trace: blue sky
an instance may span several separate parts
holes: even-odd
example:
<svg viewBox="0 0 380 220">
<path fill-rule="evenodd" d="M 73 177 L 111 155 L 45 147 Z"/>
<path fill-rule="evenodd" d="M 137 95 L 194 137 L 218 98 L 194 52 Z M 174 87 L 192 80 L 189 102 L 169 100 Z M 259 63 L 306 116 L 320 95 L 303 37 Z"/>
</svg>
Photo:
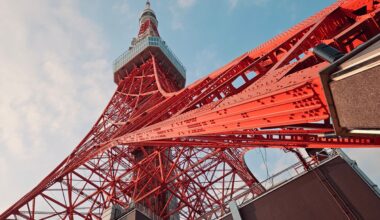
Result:
<svg viewBox="0 0 380 220">
<path fill-rule="evenodd" d="M 129 46 L 132 37 L 136 35 L 138 28 L 138 17 L 145 4 L 144 0 L 121 0 L 103 1 L 99 0 L 61 1 L 38 0 L 32 1 L 15 0 L 13 1 L 0 1 L 0 28 L 2 32 L 0 36 L 0 196 L 0 212 L 9 206 L 31 189 L 59 163 L 76 145 L 89 129 L 100 114 L 115 89 L 112 78 L 112 61 Z M 158 17 L 160 34 L 186 67 L 188 84 L 214 70 L 241 54 L 253 48 L 330 4 L 333 0 L 308 1 L 298 0 L 152 0 L 152 6 Z M 356 150 L 349 150 L 350 154 L 377 184 L 380 184 L 379 165 L 380 150 Z M 270 172 L 278 171 L 294 160 L 294 156 L 283 153 L 279 150 L 268 150 L 267 159 Z M 250 153 L 249 165 L 253 168 L 261 179 L 266 178 L 266 170 L 261 158 L 260 151 Z"/>
</svg>

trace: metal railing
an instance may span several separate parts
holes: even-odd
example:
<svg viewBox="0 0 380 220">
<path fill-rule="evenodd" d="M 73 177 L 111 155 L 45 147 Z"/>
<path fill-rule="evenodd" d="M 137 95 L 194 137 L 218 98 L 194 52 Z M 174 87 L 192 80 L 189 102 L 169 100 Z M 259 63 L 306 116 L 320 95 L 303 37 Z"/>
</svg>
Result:
<svg viewBox="0 0 380 220">
<path fill-rule="evenodd" d="M 248 187 L 242 192 L 236 195 L 230 200 L 224 202 L 224 207 L 226 207 L 230 201 L 236 201 L 236 202 L 240 208 L 251 202 L 278 188 L 294 179 L 299 177 L 306 173 L 311 169 L 317 168 L 320 164 L 325 163 L 338 156 L 339 155 L 335 150 L 331 150 L 327 151 L 323 150 L 324 151 L 318 152 L 314 157 L 305 158 L 306 161 L 308 161 L 309 170 L 305 169 L 303 164 L 300 161 L 292 165 L 277 173 L 262 181 L 260 183 L 266 190 L 266 192 L 260 195 L 256 196 L 252 196 L 252 192 L 253 192 L 255 188 L 259 187 L 259 185 L 255 184 L 250 187 Z M 214 209 L 210 212 L 218 213 L 222 213 L 222 207 L 219 207 L 219 209 Z M 327 157 L 321 161 L 318 160 L 319 156 Z M 224 210 L 224 213 L 228 213 L 228 210 Z M 207 215 L 208 213 L 204 214 Z"/>
</svg>

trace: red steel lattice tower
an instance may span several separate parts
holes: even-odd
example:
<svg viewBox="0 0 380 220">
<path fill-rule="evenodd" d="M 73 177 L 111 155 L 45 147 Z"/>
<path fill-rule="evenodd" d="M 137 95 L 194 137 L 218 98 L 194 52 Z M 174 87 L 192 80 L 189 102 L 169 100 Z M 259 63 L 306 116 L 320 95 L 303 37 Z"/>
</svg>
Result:
<svg viewBox="0 0 380 220">
<path fill-rule="evenodd" d="M 186 75 L 183 66 L 160 37 L 156 16 L 148 1 L 140 19 L 140 28 L 129 49 L 114 62 L 114 78 L 117 88 L 105 110 L 90 131 L 69 156 L 32 190 L 2 214 L 0 219 L 100 219 L 104 210 L 110 206 L 117 205 L 127 208 L 132 204 L 139 204 L 164 219 L 173 216 L 185 219 L 207 218 L 211 219 L 223 215 L 228 209 L 228 203 L 233 200 L 243 202 L 263 193 L 265 189 L 245 165 L 243 157 L 246 151 L 255 147 L 285 148 L 295 152 L 300 148 L 379 147 L 379 139 L 369 137 L 341 137 L 327 138 L 323 135 L 333 133 L 329 111 L 318 72 L 328 64 L 313 54 L 310 49 L 321 43 L 331 45 L 345 52 L 349 52 L 380 32 L 380 8 L 377 1 L 368 0 L 339 1 L 258 47 L 244 54 L 202 79 L 184 88 Z"/>
</svg>

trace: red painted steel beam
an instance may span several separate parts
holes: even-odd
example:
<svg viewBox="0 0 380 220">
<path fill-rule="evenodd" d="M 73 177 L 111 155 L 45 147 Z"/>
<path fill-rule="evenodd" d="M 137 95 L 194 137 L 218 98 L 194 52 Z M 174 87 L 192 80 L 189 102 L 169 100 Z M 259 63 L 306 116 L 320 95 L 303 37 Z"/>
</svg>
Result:
<svg viewBox="0 0 380 220">
<path fill-rule="evenodd" d="M 330 116 L 318 74 L 327 64 L 312 54 L 310 49 L 322 42 L 332 45 L 347 53 L 380 32 L 380 6 L 369 0 L 345 0 L 334 4 L 253 50 L 242 55 L 211 74 L 181 90 L 171 78 L 167 69 L 153 53 L 130 71 L 124 73 L 113 96 L 104 111 L 90 131 L 68 157 L 31 191 L 3 213 L 0 219 L 16 218 L 43 219 L 60 217 L 69 218 L 99 219 L 106 208 L 116 204 L 126 207 L 134 200 L 162 217 L 176 214 L 188 219 L 201 217 L 216 218 L 226 212 L 228 201 L 243 195 L 246 200 L 266 191 L 244 166 L 243 154 L 254 147 L 294 148 L 379 147 L 379 138 L 349 138 L 331 137 L 333 130 L 329 120 Z M 145 155 L 139 159 L 135 155 L 139 150 Z M 140 30 L 146 31 L 150 24 L 143 24 Z M 160 201 L 162 206 L 156 205 L 154 201 Z M 153 200 L 164 197 L 168 200 Z"/>
</svg>

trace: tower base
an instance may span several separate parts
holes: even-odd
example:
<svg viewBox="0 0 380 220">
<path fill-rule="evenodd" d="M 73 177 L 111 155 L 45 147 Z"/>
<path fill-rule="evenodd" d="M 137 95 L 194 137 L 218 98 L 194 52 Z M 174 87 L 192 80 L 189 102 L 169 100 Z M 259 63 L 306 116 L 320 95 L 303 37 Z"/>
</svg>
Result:
<svg viewBox="0 0 380 220">
<path fill-rule="evenodd" d="M 149 212 L 145 207 L 138 204 L 133 204 L 130 208 L 126 209 L 125 209 L 119 206 L 113 206 L 109 208 L 104 212 L 102 216 L 102 220 L 151 220 L 155 219 L 156 220 L 160 220 L 160 218 L 152 213 Z"/>
<path fill-rule="evenodd" d="M 377 187 L 369 181 L 352 160 L 342 154 L 325 160 L 322 164 L 301 175 L 283 183 L 272 189 L 263 195 L 249 202 L 242 205 L 238 208 L 241 219 L 263 220 L 272 219 L 290 219 L 294 220 L 301 219 L 368 219 L 380 219 L 380 199 Z M 233 220 L 233 214 L 229 213 L 220 219 L 224 220 Z"/>
<path fill-rule="evenodd" d="M 136 209 L 134 209 L 124 215 L 121 217 L 117 219 L 119 220 L 150 220 L 152 219 L 148 217 L 138 210 Z"/>
</svg>

